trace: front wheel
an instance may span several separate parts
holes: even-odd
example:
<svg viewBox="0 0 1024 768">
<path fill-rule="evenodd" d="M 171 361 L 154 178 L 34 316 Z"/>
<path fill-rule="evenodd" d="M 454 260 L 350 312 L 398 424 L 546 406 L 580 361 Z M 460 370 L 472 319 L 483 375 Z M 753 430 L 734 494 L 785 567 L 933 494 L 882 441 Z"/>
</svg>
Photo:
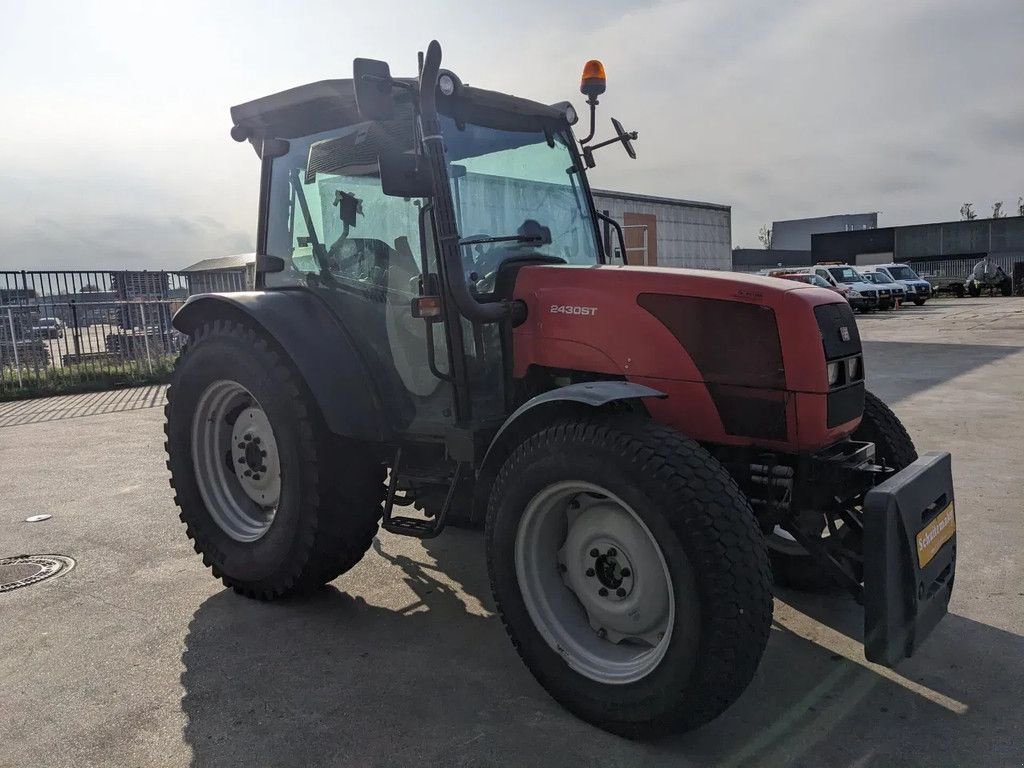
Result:
<svg viewBox="0 0 1024 768">
<path fill-rule="evenodd" d="M 922 306 L 926 303 L 926 299 L 914 299 L 913 302 L 916 306 Z"/>
<path fill-rule="evenodd" d="M 699 445 L 667 428 L 641 419 L 596 417 L 562 421 L 526 439 L 505 462 L 491 491 L 486 528 L 488 567 L 498 609 L 515 647 L 535 677 L 557 701 L 581 718 L 613 732 L 633 737 L 689 729 L 710 721 L 733 703 L 750 682 L 766 645 L 773 611 L 766 549 L 749 504 L 725 469 Z"/>
</svg>

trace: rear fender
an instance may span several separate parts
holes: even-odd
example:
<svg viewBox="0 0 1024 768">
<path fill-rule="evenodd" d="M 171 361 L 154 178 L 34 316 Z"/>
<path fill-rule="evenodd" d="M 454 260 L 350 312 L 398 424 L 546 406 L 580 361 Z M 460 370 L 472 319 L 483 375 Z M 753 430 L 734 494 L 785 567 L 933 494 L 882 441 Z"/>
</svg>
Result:
<svg viewBox="0 0 1024 768">
<path fill-rule="evenodd" d="M 369 371 L 349 334 L 340 321 L 317 296 L 305 290 L 240 292 L 224 294 L 201 294 L 190 297 L 173 318 L 174 328 L 190 336 L 204 323 L 220 319 L 236 320 L 256 328 L 276 343 L 304 380 L 317 404 L 328 428 L 335 434 L 366 441 L 386 441 L 392 437 L 391 427 L 383 417 L 384 409 Z"/>
</svg>

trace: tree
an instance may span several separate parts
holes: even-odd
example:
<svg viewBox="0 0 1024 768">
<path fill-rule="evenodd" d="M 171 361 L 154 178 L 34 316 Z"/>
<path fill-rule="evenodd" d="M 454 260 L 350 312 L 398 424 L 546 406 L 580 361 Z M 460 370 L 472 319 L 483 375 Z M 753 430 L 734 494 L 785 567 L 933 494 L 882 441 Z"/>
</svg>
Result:
<svg viewBox="0 0 1024 768">
<path fill-rule="evenodd" d="M 977 218 L 977 214 L 973 210 L 973 203 L 966 202 L 961 206 L 960 213 L 963 220 L 973 220 Z"/>
<path fill-rule="evenodd" d="M 1024 196 L 1018 198 L 1018 216 L 1024 217 Z"/>
<path fill-rule="evenodd" d="M 758 235 L 758 239 L 761 243 L 764 249 L 768 250 L 772 250 L 772 229 L 766 225 L 763 225 L 760 230 Z"/>
<path fill-rule="evenodd" d="M 992 218 L 997 219 L 1005 216 L 1002 212 L 1003 201 L 996 201 L 993 205 Z"/>
</svg>

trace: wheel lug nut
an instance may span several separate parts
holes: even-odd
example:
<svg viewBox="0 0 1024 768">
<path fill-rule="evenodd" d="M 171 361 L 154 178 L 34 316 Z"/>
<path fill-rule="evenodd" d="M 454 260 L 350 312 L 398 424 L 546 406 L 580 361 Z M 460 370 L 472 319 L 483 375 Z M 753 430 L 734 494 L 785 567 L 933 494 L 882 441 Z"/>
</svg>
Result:
<svg viewBox="0 0 1024 768">
<path fill-rule="evenodd" d="M 245 464 L 246 462 L 245 458 L 243 457 L 239 457 L 238 459 L 238 463 L 241 464 Z"/>
<path fill-rule="evenodd" d="M 604 628 L 598 628 L 597 633 L 598 637 L 604 639 L 607 635 L 607 630 Z"/>
<path fill-rule="evenodd" d="M 240 449 L 244 449 L 245 447 L 245 443 L 243 442 L 239 442 L 236 446 Z"/>
<path fill-rule="evenodd" d="M 265 458 L 267 455 L 267 451 L 265 450 L 261 450 L 261 457 Z"/>
<path fill-rule="evenodd" d="M 626 591 L 625 589 L 620 587 L 616 591 L 616 595 L 621 598 L 626 596 Z"/>
<path fill-rule="evenodd" d="M 261 438 L 258 436 L 257 435 L 254 439 L 254 441 L 256 444 L 260 444 L 261 442 Z"/>
<path fill-rule="evenodd" d="M 257 473 L 253 475 L 253 479 L 258 481 L 259 480 L 260 480 L 261 475 Z"/>
<path fill-rule="evenodd" d="M 589 577 L 594 577 L 595 575 L 595 570 L 592 568 L 588 568 L 586 571 L 586 576 Z"/>
<path fill-rule="evenodd" d="M 631 576 L 631 572 L 629 568 L 623 568 L 621 571 L 621 576 L 625 578 L 627 578 Z"/>
<path fill-rule="evenodd" d="M 251 477 L 252 475 L 252 474 L 251 470 L 246 470 L 243 474 L 247 477 Z"/>
<path fill-rule="evenodd" d="M 596 548 L 592 548 L 589 553 L 592 558 L 596 558 L 598 557 L 600 553 L 599 552 Z"/>
<path fill-rule="evenodd" d="M 246 433 L 244 437 L 245 441 L 252 441 L 254 436 L 250 433 Z"/>
<path fill-rule="evenodd" d="M 608 549 L 607 555 L 610 557 L 615 557 L 617 554 L 617 550 L 613 547 Z"/>
<path fill-rule="evenodd" d="M 598 592 L 599 596 L 605 597 L 608 595 L 608 591 L 605 587 L 601 587 Z"/>
</svg>

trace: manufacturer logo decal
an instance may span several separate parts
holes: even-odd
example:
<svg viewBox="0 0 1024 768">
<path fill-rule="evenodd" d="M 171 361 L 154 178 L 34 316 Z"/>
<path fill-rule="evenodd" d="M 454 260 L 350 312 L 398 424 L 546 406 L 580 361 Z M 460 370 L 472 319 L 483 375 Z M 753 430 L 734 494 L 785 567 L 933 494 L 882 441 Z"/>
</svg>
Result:
<svg viewBox="0 0 1024 768">
<path fill-rule="evenodd" d="M 553 314 L 562 314 L 582 316 L 591 316 L 596 315 L 598 307 L 593 307 L 569 305 L 551 305 L 549 312 Z"/>
<path fill-rule="evenodd" d="M 839 334 L 841 341 L 846 342 L 850 342 L 850 333 L 848 327 L 842 325 L 839 329 Z"/>
</svg>

